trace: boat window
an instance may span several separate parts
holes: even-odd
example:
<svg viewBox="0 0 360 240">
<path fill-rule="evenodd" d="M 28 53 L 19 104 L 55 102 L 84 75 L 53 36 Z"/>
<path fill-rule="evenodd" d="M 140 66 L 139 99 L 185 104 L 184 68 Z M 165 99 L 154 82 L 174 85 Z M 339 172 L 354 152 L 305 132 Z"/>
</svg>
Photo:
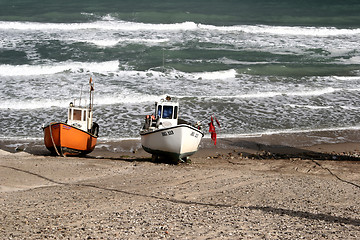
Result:
<svg viewBox="0 0 360 240">
<path fill-rule="evenodd" d="M 83 111 L 83 121 L 86 121 L 86 111 Z"/>
<path fill-rule="evenodd" d="M 73 120 L 79 120 L 80 122 L 81 118 L 81 110 L 75 110 L 74 108 L 73 113 Z"/>
<path fill-rule="evenodd" d="M 178 118 L 177 114 L 178 116 L 178 106 L 175 106 L 174 111 L 174 119 L 177 119 Z"/>
<path fill-rule="evenodd" d="M 172 118 L 173 108 L 172 106 L 163 106 L 163 116 L 162 118 L 166 119 L 170 119 Z"/>
<path fill-rule="evenodd" d="M 161 117 L 162 110 L 162 106 L 160 105 L 159 104 L 158 109 L 157 116 Z"/>
</svg>

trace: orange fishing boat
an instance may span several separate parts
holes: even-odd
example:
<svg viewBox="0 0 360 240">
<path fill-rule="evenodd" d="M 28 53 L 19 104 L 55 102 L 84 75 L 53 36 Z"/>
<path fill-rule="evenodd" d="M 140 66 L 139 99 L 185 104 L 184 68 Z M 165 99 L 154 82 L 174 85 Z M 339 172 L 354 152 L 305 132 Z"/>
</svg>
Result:
<svg viewBox="0 0 360 240">
<path fill-rule="evenodd" d="M 75 105 L 75 101 L 70 103 L 68 110 L 68 117 L 66 122 L 53 122 L 44 127 L 43 126 L 44 136 L 44 141 L 46 148 L 54 154 L 61 156 L 72 155 L 84 155 L 93 151 L 97 141 L 99 127 L 97 123 L 93 122 L 92 110 L 93 104 L 93 96 L 94 86 L 90 77 L 90 104 L 87 106 L 81 106 L 81 98 L 78 106 Z"/>
</svg>

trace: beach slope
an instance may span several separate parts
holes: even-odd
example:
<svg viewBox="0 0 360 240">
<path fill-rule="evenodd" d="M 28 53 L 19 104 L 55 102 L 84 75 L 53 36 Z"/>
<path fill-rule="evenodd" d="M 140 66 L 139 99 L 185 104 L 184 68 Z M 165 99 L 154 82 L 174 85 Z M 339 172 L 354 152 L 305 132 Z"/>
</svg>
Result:
<svg viewBox="0 0 360 240">
<path fill-rule="evenodd" d="M 22 151 L 15 152 L 0 150 L 0 239 L 42 239 L 46 238 L 93 239 L 221 239 L 338 239 L 358 239 L 360 235 L 360 163 L 357 157 L 360 145 L 356 143 L 323 144 L 299 148 L 265 144 L 256 142 L 232 139 L 220 139 L 217 147 L 212 147 L 209 141 L 205 140 L 200 150 L 191 159 L 191 163 L 175 165 L 164 162 L 152 163 L 149 155 L 134 146 L 138 146 L 138 142 L 127 142 L 128 152 L 109 152 L 100 147 L 87 157 L 69 157 L 65 158 L 50 156 L 40 150 L 33 153 Z"/>
</svg>

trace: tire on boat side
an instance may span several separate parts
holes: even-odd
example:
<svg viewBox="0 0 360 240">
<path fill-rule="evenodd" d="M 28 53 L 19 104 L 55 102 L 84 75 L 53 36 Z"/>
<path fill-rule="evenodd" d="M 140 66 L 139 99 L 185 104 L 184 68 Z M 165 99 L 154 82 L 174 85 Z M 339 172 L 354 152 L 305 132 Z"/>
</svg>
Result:
<svg viewBox="0 0 360 240">
<path fill-rule="evenodd" d="M 99 129 L 99 125 L 95 122 L 93 122 L 93 125 L 91 129 L 91 134 L 97 137 L 98 137 Z"/>
</svg>

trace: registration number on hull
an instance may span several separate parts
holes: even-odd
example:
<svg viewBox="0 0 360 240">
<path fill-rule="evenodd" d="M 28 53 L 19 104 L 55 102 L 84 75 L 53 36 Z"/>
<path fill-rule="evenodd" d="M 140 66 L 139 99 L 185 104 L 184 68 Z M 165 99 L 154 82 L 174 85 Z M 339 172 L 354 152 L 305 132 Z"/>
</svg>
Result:
<svg viewBox="0 0 360 240">
<path fill-rule="evenodd" d="M 193 131 L 190 135 L 191 136 L 195 136 L 193 137 L 198 138 L 199 134 L 194 132 Z"/>
<path fill-rule="evenodd" d="M 165 131 L 161 133 L 163 137 L 164 136 L 167 136 L 174 135 L 174 131 L 170 130 L 171 131 Z M 189 135 L 194 137 L 197 138 L 198 138 L 199 134 L 195 132 L 193 132 Z"/>
<path fill-rule="evenodd" d="M 168 131 L 162 132 L 162 136 L 165 136 L 174 135 L 174 132 L 172 130 Z"/>
</svg>

